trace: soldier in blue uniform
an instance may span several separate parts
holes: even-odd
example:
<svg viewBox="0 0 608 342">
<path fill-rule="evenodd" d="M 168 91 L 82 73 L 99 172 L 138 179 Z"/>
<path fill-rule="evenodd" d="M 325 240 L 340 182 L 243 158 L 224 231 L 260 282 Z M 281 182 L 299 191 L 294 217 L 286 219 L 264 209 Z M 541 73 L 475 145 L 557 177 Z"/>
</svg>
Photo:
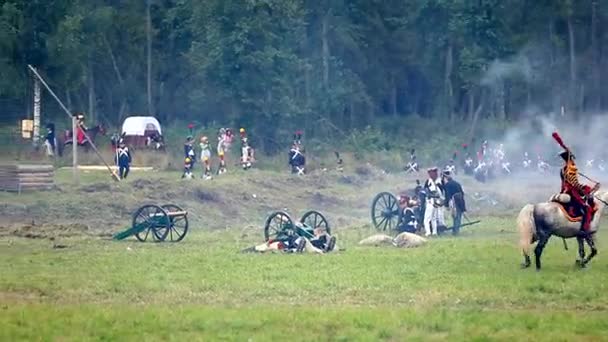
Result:
<svg viewBox="0 0 608 342">
<path fill-rule="evenodd" d="M 49 123 L 46 125 L 47 133 L 45 139 L 45 144 L 47 151 L 47 156 L 52 157 L 55 155 L 57 144 L 55 133 L 55 127 L 54 123 Z"/>
<path fill-rule="evenodd" d="M 130 165 L 132 160 L 131 155 L 129 149 L 125 145 L 124 141 L 119 142 L 119 147 L 116 152 L 116 162 L 119 168 L 119 179 L 126 179 L 128 174 L 130 170 Z"/>
</svg>

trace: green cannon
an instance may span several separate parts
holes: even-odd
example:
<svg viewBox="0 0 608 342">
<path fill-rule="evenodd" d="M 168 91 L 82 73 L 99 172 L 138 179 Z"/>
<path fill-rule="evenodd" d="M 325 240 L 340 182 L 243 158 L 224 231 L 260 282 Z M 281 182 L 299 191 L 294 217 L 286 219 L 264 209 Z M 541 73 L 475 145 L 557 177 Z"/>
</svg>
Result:
<svg viewBox="0 0 608 342">
<path fill-rule="evenodd" d="M 276 211 L 269 215 L 265 223 L 264 232 L 265 241 L 273 240 L 280 241 L 295 235 L 311 239 L 315 237 L 314 230 L 318 228 L 324 229 L 327 234 L 331 234 L 329 224 L 326 218 L 320 212 L 312 210 L 305 213 L 302 217 L 299 222 L 294 221 L 288 213 L 284 211 Z"/>
<path fill-rule="evenodd" d="M 113 240 L 122 240 L 134 235 L 139 241 L 144 242 L 149 238 L 156 242 L 162 242 L 168 240 L 172 242 L 179 242 L 185 237 L 188 231 L 188 212 L 176 205 L 172 204 L 161 205 L 163 206 L 148 204 L 139 208 L 133 215 L 132 223 L 131 227 L 113 236 Z"/>
</svg>

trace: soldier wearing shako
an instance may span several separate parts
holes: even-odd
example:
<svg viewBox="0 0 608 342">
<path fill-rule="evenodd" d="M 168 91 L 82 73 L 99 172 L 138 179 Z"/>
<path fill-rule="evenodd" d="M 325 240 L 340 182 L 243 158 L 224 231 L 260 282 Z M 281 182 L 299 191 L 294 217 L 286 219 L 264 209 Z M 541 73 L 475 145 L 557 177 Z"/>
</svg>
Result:
<svg viewBox="0 0 608 342">
<path fill-rule="evenodd" d="M 419 163 L 418 165 L 415 149 L 411 149 L 410 152 L 410 160 L 409 162 L 404 169 L 406 173 L 418 173 L 419 169 Z"/>
<path fill-rule="evenodd" d="M 119 169 L 119 175 L 120 179 L 126 179 L 130 170 L 130 166 L 132 159 L 130 152 L 124 141 L 120 141 L 118 149 L 116 151 L 116 163 Z"/>
<path fill-rule="evenodd" d="M 570 195 L 571 201 L 577 205 L 583 214 L 581 225 L 581 233 L 585 234 L 589 231 L 590 225 L 594 212 L 594 203 L 592 194 L 599 189 L 599 183 L 592 187 L 580 183 L 578 179 L 578 169 L 575 163 L 575 157 L 573 153 L 567 150 L 559 154 L 565 163 L 560 173 L 561 181 L 561 192 Z"/>
<path fill-rule="evenodd" d="M 301 142 L 302 132 L 298 130 L 294 135 L 294 140 L 291 148 L 289 152 L 289 165 L 291 166 L 292 174 L 304 175 L 306 170 L 305 169 L 306 159 L 304 153 L 304 149 Z"/>
<path fill-rule="evenodd" d="M 425 193 L 426 203 L 424 217 L 425 236 L 433 235 L 437 235 L 439 226 L 445 226 L 443 211 L 443 207 L 445 199 L 443 186 L 439 176 L 437 167 L 432 167 L 427 170 L 429 177 L 423 187 Z"/>
<path fill-rule="evenodd" d="M 201 151 L 201 161 L 204 169 L 203 176 L 204 179 L 207 180 L 211 179 L 211 147 L 209 142 L 207 136 L 202 136 L 200 139 L 200 144 L 199 144 Z"/>
<path fill-rule="evenodd" d="M 232 138 L 228 134 L 228 130 L 224 128 L 221 128 L 218 133 L 218 137 L 217 152 L 219 160 L 219 167 L 217 173 L 219 175 L 225 173 L 226 169 L 225 154 L 227 151 Z"/>
<path fill-rule="evenodd" d="M 250 169 L 254 160 L 254 150 L 251 146 L 248 140 L 246 132 L 244 128 L 240 128 L 239 132 L 241 139 L 241 165 L 244 170 Z"/>
<path fill-rule="evenodd" d="M 570 195 L 571 201 L 579 207 L 583 215 L 581 226 L 581 234 L 585 235 L 589 233 L 590 226 L 595 209 L 593 198 L 593 193 L 599 189 L 600 185 L 598 182 L 592 187 L 580 183 L 578 179 L 579 172 L 575 162 L 575 155 L 566 147 L 558 134 L 555 131 L 552 136 L 565 151 L 559 154 L 565 163 L 560 173 L 561 181 L 561 192 Z"/>
<path fill-rule="evenodd" d="M 194 147 L 193 145 L 194 141 L 193 137 L 190 135 L 186 138 L 186 142 L 184 144 L 184 158 L 188 158 L 191 160 L 192 166 L 194 166 L 196 153 L 195 152 Z"/>
</svg>

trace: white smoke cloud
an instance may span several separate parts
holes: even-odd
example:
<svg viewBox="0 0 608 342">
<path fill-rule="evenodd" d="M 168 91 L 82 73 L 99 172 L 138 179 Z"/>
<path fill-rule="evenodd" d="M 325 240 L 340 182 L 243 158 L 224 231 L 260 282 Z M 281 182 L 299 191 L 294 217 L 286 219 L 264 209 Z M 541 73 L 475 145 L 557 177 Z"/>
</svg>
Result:
<svg viewBox="0 0 608 342">
<path fill-rule="evenodd" d="M 481 79 L 480 84 L 484 86 L 492 86 L 498 84 L 503 79 L 511 77 L 523 77 L 525 81 L 530 83 L 533 82 L 534 76 L 534 71 L 526 54 L 520 53 L 513 57 L 505 60 L 495 60 L 491 63 Z"/>
</svg>

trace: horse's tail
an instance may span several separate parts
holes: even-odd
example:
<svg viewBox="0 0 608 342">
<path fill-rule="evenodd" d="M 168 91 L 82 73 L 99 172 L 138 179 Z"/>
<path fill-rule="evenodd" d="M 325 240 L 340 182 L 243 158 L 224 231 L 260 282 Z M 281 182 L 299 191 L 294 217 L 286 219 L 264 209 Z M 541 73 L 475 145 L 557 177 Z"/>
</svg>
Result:
<svg viewBox="0 0 608 342">
<path fill-rule="evenodd" d="M 523 207 L 519 214 L 517 218 L 517 223 L 519 235 L 519 241 L 520 247 L 524 256 L 529 256 L 530 252 L 531 246 L 534 240 L 534 236 L 536 232 L 536 226 L 534 218 L 534 205 L 528 204 Z"/>
</svg>

